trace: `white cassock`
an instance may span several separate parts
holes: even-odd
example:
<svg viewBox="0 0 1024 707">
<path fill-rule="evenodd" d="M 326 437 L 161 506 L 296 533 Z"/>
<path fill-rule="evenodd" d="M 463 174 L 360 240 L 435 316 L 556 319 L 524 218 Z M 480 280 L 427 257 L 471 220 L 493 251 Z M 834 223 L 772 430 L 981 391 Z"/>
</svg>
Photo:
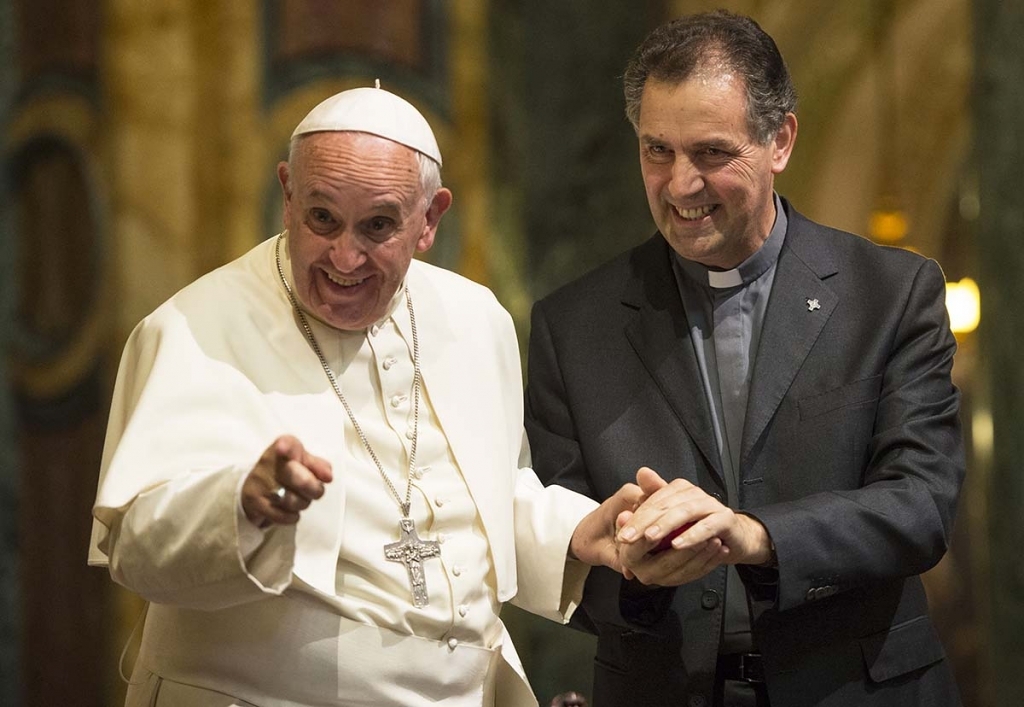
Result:
<svg viewBox="0 0 1024 707">
<path fill-rule="evenodd" d="M 506 600 L 553 620 L 566 622 L 580 599 L 587 568 L 565 558 L 573 528 L 596 503 L 559 487 L 543 488 L 531 470 L 522 427 L 522 385 L 518 346 L 510 317 L 487 289 L 450 272 L 414 260 L 405 279 L 415 307 L 423 381 L 411 514 L 421 539 L 440 541 L 441 555 L 422 562 L 430 604 L 415 608 L 405 566 L 385 560 L 383 546 L 399 539 L 399 507 L 366 453 L 295 317 L 276 270 L 273 238 L 182 290 L 138 325 L 125 347 L 115 389 L 96 503 L 90 564 L 108 566 L 114 579 L 151 602 L 128 696 L 128 705 L 246 705 L 277 706 L 445 704 L 456 707 L 537 705 L 497 610 Z M 405 299 L 400 289 L 387 316 L 365 332 L 343 333 L 310 319 L 315 335 L 372 446 L 400 494 L 404 496 L 412 422 L 412 337 Z M 335 478 L 295 525 L 256 530 L 239 511 L 240 484 L 272 440 L 283 434 L 294 434 L 310 452 L 331 462 Z M 290 273 L 286 246 L 281 244 L 285 272 Z"/>
</svg>

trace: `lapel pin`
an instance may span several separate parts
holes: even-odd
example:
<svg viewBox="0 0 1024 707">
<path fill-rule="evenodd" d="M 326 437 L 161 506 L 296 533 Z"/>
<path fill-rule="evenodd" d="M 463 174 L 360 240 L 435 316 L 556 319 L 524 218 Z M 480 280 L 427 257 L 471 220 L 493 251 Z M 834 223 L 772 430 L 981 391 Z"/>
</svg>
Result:
<svg viewBox="0 0 1024 707">
<path fill-rule="evenodd" d="M 806 300 L 808 311 L 812 312 L 821 308 L 819 300 L 815 298 L 816 299 L 808 299 Z"/>
</svg>

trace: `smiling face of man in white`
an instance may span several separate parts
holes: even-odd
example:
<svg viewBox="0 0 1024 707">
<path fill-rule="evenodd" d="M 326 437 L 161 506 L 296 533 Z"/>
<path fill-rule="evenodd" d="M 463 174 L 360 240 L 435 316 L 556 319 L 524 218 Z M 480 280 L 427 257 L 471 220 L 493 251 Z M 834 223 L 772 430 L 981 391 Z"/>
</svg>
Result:
<svg viewBox="0 0 1024 707">
<path fill-rule="evenodd" d="M 749 129 L 746 91 L 743 79 L 726 68 L 699 70 L 679 84 L 650 78 L 643 89 L 638 128 L 641 168 L 651 212 L 658 227 L 673 249 L 682 257 L 720 270 L 735 267 L 759 249 L 769 234 L 774 218 L 773 177 L 785 170 L 797 133 L 796 117 L 790 112 L 775 136 L 764 145 L 755 140 Z"/>
<path fill-rule="evenodd" d="M 362 330 L 385 316 L 391 300 L 404 279 L 414 254 L 431 248 L 440 218 L 452 203 L 451 191 L 442 188 L 429 198 L 424 195 L 416 151 L 396 142 L 362 132 L 319 132 L 304 136 L 294 150 L 291 162 L 278 165 L 278 175 L 284 194 L 284 224 L 288 231 L 288 245 L 296 296 L 305 309 L 322 321 L 340 330 Z"/>
</svg>

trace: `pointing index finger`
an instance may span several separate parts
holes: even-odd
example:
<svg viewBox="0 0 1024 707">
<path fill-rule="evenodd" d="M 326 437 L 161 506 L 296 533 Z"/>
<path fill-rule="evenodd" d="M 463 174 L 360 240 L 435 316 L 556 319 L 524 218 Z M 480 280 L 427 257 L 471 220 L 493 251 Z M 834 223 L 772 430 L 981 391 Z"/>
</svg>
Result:
<svg viewBox="0 0 1024 707">
<path fill-rule="evenodd" d="M 323 483 L 329 483 L 333 478 L 333 472 L 330 462 L 320 457 L 306 453 L 303 458 L 303 464 L 317 479 Z"/>
</svg>

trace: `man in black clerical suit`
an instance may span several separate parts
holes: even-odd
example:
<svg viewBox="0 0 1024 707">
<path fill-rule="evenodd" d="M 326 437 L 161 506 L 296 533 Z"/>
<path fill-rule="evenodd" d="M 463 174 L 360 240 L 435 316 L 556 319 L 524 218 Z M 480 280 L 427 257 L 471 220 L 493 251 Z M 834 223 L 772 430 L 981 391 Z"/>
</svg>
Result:
<svg viewBox="0 0 1024 707">
<path fill-rule="evenodd" d="M 774 176 L 784 170 L 796 140 L 795 91 L 774 41 L 751 19 L 719 11 L 678 19 L 655 30 L 639 47 L 624 76 L 627 113 L 637 132 L 643 180 L 658 233 L 641 245 L 540 301 L 532 313 L 526 424 L 539 477 L 603 500 L 635 478 L 648 496 L 645 504 L 619 519 L 625 577 L 599 567 L 592 571 L 576 622 L 598 635 L 592 703 L 597 707 L 644 705 L 957 705 L 955 681 L 930 618 L 920 574 L 937 563 L 948 546 L 965 467 L 956 389 L 950 379 L 955 346 L 944 304 L 944 278 L 936 262 L 813 223 L 774 191 Z"/>
</svg>

